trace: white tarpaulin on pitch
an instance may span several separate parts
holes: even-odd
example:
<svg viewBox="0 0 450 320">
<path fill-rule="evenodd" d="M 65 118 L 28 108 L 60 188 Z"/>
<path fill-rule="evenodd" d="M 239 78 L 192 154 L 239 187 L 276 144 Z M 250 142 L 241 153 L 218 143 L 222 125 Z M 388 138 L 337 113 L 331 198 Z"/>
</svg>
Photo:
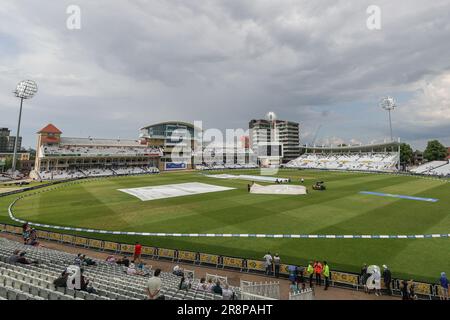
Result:
<svg viewBox="0 0 450 320">
<path fill-rule="evenodd" d="M 285 183 L 289 182 L 287 178 L 274 177 L 266 176 L 244 175 L 237 175 L 221 174 L 217 174 L 215 175 L 206 175 L 206 176 L 211 178 L 228 179 L 237 179 L 253 181 L 269 182 L 274 183 L 278 180 L 280 182 Z"/>
<path fill-rule="evenodd" d="M 250 189 L 250 193 L 259 194 L 275 194 L 298 195 L 303 195 L 307 194 L 307 190 L 306 187 L 297 185 L 287 185 L 279 184 L 263 186 L 256 183 L 252 185 Z"/>
<path fill-rule="evenodd" d="M 225 187 L 195 182 L 190 183 L 172 184 L 167 185 L 151 186 L 138 188 L 126 189 L 118 189 L 119 191 L 127 193 L 136 197 L 143 201 L 147 201 L 152 200 L 168 198 L 184 196 L 207 193 L 224 191 L 236 189 L 235 188 Z"/>
</svg>

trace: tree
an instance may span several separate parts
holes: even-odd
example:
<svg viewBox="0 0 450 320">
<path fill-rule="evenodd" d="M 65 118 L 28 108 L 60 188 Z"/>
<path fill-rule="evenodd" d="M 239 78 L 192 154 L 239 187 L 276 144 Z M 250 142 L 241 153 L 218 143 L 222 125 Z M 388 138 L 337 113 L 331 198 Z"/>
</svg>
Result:
<svg viewBox="0 0 450 320">
<path fill-rule="evenodd" d="M 428 161 L 445 160 L 447 156 L 447 148 L 443 145 L 437 140 L 432 140 L 427 143 L 427 146 L 425 151 L 424 152 L 424 158 L 428 160 Z"/>
<path fill-rule="evenodd" d="M 403 164 L 410 164 L 412 160 L 413 156 L 413 151 L 410 145 L 405 143 L 401 143 L 400 148 L 400 163 Z"/>
<path fill-rule="evenodd" d="M 7 156 L 5 159 L 5 164 L 4 169 L 7 170 L 11 169 L 12 167 L 12 158 L 11 156 Z"/>
</svg>

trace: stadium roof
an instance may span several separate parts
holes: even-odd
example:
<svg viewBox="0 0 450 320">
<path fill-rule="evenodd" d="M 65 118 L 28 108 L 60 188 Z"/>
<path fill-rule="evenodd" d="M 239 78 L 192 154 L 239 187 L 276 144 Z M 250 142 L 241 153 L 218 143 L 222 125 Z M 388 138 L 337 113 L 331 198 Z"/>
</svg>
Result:
<svg viewBox="0 0 450 320">
<path fill-rule="evenodd" d="M 141 144 L 139 140 L 125 139 L 110 139 L 88 138 L 80 138 L 62 137 L 59 145 L 83 146 L 118 146 L 141 147 L 146 147 Z"/>
<path fill-rule="evenodd" d="M 391 141 L 391 142 L 361 145 L 336 146 L 310 146 L 306 145 L 300 146 L 301 149 L 305 149 L 319 151 L 341 152 L 350 151 L 370 151 L 375 149 L 379 149 L 393 147 L 398 147 L 401 143 L 396 141 Z"/>
<path fill-rule="evenodd" d="M 38 133 L 48 133 L 61 134 L 62 132 L 52 124 L 48 124 L 48 125 L 41 129 Z"/>
<path fill-rule="evenodd" d="M 143 129 L 147 129 L 147 128 L 159 125 L 181 125 L 192 128 L 196 128 L 195 127 L 192 123 L 181 121 L 166 121 L 164 122 L 156 123 L 142 127 L 141 130 Z M 197 129 L 200 129 L 198 126 Z"/>
</svg>

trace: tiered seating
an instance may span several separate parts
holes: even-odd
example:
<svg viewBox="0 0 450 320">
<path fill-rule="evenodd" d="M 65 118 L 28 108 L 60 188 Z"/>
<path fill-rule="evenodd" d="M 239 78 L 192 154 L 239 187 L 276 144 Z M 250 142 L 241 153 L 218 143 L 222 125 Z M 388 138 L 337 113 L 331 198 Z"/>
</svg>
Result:
<svg viewBox="0 0 450 320">
<path fill-rule="evenodd" d="M 99 169 L 93 168 L 95 169 L 86 169 L 80 170 L 87 176 L 93 177 L 98 176 L 110 176 L 114 174 L 114 173 L 112 170 L 108 169 Z"/>
<path fill-rule="evenodd" d="M 75 300 L 79 299 L 92 300 L 139 300 L 147 298 L 144 290 L 148 280 L 147 276 L 127 275 L 124 271 L 124 267 L 114 264 L 94 259 L 96 266 L 85 266 L 85 275 L 96 290 L 97 294 L 64 288 L 55 288 L 53 282 L 67 266 L 73 263 L 76 255 L 49 249 L 26 246 L 16 242 L 0 238 L 0 299 L 17 300 Z M 199 282 L 196 278 L 190 290 L 179 290 L 180 278 L 172 273 L 162 272 L 160 276 L 163 284 L 161 292 L 167 299 L 178 300 L 206 300 L 221 299 L 222 297 L 196 288 Z M 14 264 L 8 264 L 8 259 L 15 249 L 27 252 L 26 257 L 31 260 L 38 260 L 39 264 L 26 265 Z M 239 297 L 239 288 L 232 288 Z"/>
<path fill-rule="evenodd" d="M 118 168 L 112 168 L 108 169 L 104 168 L 78 169 L 80 170 L 66 170 L 44 171 L 39 172 L 39 175 L 42 180 L 49 180 L 68 179 L 86 177 L 94 177 L 105 176 L 122 175 L 145 174 L 152 174 L 159 173 L 159 169 L 155 167 L 137 167 L 125 166 Z"/>
<path fill-rule="evenodd" d="M 398 162 L 398 153 L 369 153 L 347 154 L 328 154 L 316 153 L 314 154 L 305 154 L 290 162 L 285 166 L 288 168 L 322 169 L 335 170 L 347 170 L 370 171 L 392 171 L 396 169 L 396 165 Z"/>
<path fill-rule="evenodd" d="M 55 179 L 53 180 L 63 179 L 67 179 L 85 177 L 86 175 L 82 172 L 78 170 L 56 170 L 52 171 L 43 171 L 39 172 L 39 175 L 42 180 L 50 180 Z"/>
<path fill-rule="evenodd" d="M 147 171 L 142 168 L 138 167 L 119 167 L 121 168 L 117 168 L 113 169 L 116 174 L 119 175 L 125 175 L 140 174 L 147 173 Z"/>
<path fill-rule="evenodd" d="M 157 155 L 162 156 L 163 151 L 162 148 L 146 147 L 119 147 L 105 146 L 106 147 L 91 146 L 43 146 L 41 152 L 42 155 L 47 156 L 68 156 L 72 157 L 76 156 L 81 157 L 92 157 L 103 156 L 107 157 L 124 156 L 134 156 Z"/>
<path fill-rule="evenodd" d="M 435 170 L 436 170 L 448 164 L 448 161 L 432 161 L 427 163 L 426 163 L 417 167 L 417 168 L 412 169 L 409 171 L 416 174 L 435 175 L 440 175 L 438 174 L 434 174 Z M 446 173 L 445 167 L 444 170 L 438 170 L 437 173 Z"/>
<path fill-rule="evenodd" d="M 435 176 L 446 177 L 450 177 L 450 163 L 447 163 L 447 164 L 440 166 L 430 170 L 427 174 Z"/>
</svg>

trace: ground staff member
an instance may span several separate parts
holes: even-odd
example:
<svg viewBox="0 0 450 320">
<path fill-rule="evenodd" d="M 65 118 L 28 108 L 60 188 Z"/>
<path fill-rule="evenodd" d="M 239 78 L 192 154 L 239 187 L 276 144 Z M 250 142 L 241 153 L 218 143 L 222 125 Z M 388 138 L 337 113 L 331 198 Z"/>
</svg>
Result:
<svg viewBox="0 0 450 320">
<path fill-rule="evenodd" d="M 324 261 L 323 270 L 323 275 L 325 279 L 325 288 L 323 289 L 327 290 L 329 286 L 329 284 L 330 272 L 329 267 L 326 261 Z"/>
<path fill-rule="evenodd" d="M 314 269 L 312 265 L 312 261 L 310 261 L 307 268 L 307 273 L 309 276 L 309 283 L 311 289 L 313 286 L 313 281 Z"/>
</svg>

